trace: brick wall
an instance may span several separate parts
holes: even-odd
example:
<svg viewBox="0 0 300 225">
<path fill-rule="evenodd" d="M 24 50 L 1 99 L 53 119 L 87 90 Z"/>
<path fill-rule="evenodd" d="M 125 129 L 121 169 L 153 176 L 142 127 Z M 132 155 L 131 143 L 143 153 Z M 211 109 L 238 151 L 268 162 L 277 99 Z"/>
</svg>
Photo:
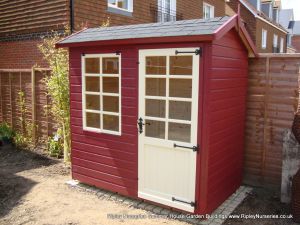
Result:
<svg viewBox="0 0 300 225">
<path fill-rule="evenodd" d="M 43 58 L 42 54 L 41 54 L 36 46 L 42 42 L 39 40 L 23 40 L 23 41 L 1 42 L 0 43 L 0 69 L 29 69 L 36 64 L 41 67 L 47 67 L 47 65 Z"/>
<path fill-rule="evenodd" d="M 292 45 L 296 50 L 299 54 L 300 52 L 300 35 L 294 35 L 292 38 Z"/>
<path fill-rule="evenodd" d="M 54 29 L 59 29 L 63 28 L 68 21 L 68 2 L 70 1 L 64 0 L 54 0 L 50 1 L 42 0 L 29 0 L 25 1 L 15 0 L 2 0 L 0 3 L 0 37 L 7 36 L 7 35 L 11 36 L 17 34 L 21 34 L 33 32 L 37 32 L 48 31 Z"/>
<path fill-rule="evenodd" d="M 131 24 L 146 23 L 155 22 L 155 15 L 152 9 L 151 11 L 151 6 L 155 8 L 157 5 L 158 0 L 140 1 L 133 1 L 134 3 L 132 16 L 127 16 L 116 13 L 108 12 L 107 7 L 107 1 L 91 0 L 84 1 L 75 1 L 74 10 L 74 17 L 75 29 L 79 31 L 83 26 L 92 27 L 102 26 L 100 25 L 110 17 L 110 25 L 113 26 L 118 25 Z M 177 0 L 177 13 L 182 16 L 182 19 L 194 19 L 203 17 L 203 0 L 192 0 L 188 1 L 182 0 Z M 215 16 L 225 16 L 225 4 L 224 0 L 206 0 L 207 3 L 215 6 Z"/>
<path fill-rule="evenodd" d="M 283 38 L 284 40 L 284 52 L 286 52 L 286 34 L 283 32 L 277 29 L 271 25 L 259 19 L 257 19 L 256 22 L 256 37 L 257 35 L 256 45 L 259 52 L 264 53 L 268 53 L 273 52 L 273 40 L 274 34 L 278 35 L 278 49 L 280 46 L 280 39 Z M 262 43 L 262 29 L 268 30 L 267 31 L 267 46 L 264 50 L 261 46 L 262 46 L 261 41 Z"/>
<path fill-rule="evenodd" d="M 241 3 L 240 8 L 240 10 L 241 16 L 245 24 L 245 26 L 255 44 L 256 40 L 256 20 L 253 14 L 245 7 Z M 226 4 L 235 12 L 239 11 L 238 10 L 238 2 L 236 1 L 231 1 Z"/>
</svg>

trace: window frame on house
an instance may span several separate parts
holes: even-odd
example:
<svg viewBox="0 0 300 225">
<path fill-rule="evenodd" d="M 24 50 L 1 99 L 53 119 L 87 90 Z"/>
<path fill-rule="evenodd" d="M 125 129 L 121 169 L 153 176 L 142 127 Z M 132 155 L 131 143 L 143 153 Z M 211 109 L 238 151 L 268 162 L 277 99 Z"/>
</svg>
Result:
<svg viewBox="0 0 300 225">
<path fill-rule="evenodd" d="M 262 29 L 262 33 L 261 46 L 262 49 L 266 49 L 267 47 L 267 30 L 266 29 Z"/>
<path fill-rule="evenodd" d="M 280 40 L 280 53 L 283 53 L 284 51 L 284 38 L 281 37 Z"/>
<path fill-rule="evenodd" d="M 121 54 L 105 53 L 106 54 L 86 54 L 81 57 L 82 64 L 82 108 L 83 130 L 92 132 L 108 134 L 115 135 L 121 135 L 121 121 L 122 117 L 121 108 L 122 107 L 121 102 Z M 118 73 L 110 73 L 104 72 L 103 59 L 113 59 L 118 58 Z M 104 110 L 104 97 L 117 98 L 118 96 L 118 112 L 108 111 Z M 105 78 L 109 79 L 114 78 L 118 78 L 118 92 L 109 92 L 105 91 L 104 80 Z M 104 118 L 108 116 L 112 117 L 118 117 L 118 131 L 111 129 L 104 129 Z M 86 59 L 99 59 L 99 72 L 91 73 L 86 72 Z M 87 91 L 86 84 L 87 77 L 99 77 L 99 91 Z M 93 109 L 87 109 L 87 103 L 86 96 L 91 96 L 95 96 L 93 95 L 99 96 L 99 110 Z M 99 114 L 99 119 L 100 121 L 99 128 L 87 126 L 87 113 L 95 114 Z"/>
<path fill-rule="evenodd" d="M 158 19 L 157 17 L 158 22 L 163 22 L 176 21 L 177 19 L 177 0 L 169 0 L 169 7 L 168 9 L 166 0 L 159 0 L 157 1 L 158 11 Z"/>
<path fill-rule="evenodd" d="M 133 11 L 133 0 L 114 0 L 115 2 L 115 4 L 110 3 L 109 0 L 107 0 L 108 9 L 112 10 L 114 12 L 115 12 L 114 10 L 116 10 L 120 12 L 121 14 L 123 10 L 124 13 L 128 12 L 126 13 L 132 13 Z M 118 3 L 125 1 L 127 2 L 127 8 L 118 7 Z"/>
<path fill-rule="evenodd" d="M 215 17 L 215 6 L 212 5 L 205 2 L 203 2 L 203 18 L 206 19 L 210 19 Z M 208 8 L 208 12 L 206 11 Z M 208 18 L 207 16 L 208 14 Z"/>
<path fill-rule="evenodd" d="M 273 36 L 273 47 L 276 48 L 278 47 L 278 36 L 279 35 L 275 34 Z"/>
</svg>

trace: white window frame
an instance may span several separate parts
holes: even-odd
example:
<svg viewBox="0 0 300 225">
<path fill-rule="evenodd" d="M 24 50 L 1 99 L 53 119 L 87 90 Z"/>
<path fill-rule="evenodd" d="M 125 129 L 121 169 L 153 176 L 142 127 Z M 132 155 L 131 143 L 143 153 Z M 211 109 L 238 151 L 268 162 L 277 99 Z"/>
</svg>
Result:
<svg viewBox="0 0 300 225">
<path fill-rule="evenodd" d="M 121 103 L 121 69 L 122 71 L 121 62 L 121 54 L 118 55 L 114 54 L 86 54 L 81 57 L 82 65 L 82 110 L 83 126 L 83 130 L 86 131 L 116 135 L 121 135 L 122 104 Z M 103 74 L 103 70 L 102 61 L 103 58 L 109 58 L 111 57 L 119 59 L 119 74 Z M 103 77 L 119 77 L 119 93 L 103 93 Z M 103 96 L 119 97 L 119 113 L 113 112 L 109 112 L 103 111 Z M 119 132 L 115 131 L 103 129 L 103 114 L 108 115 L 115 116 L 119 116 Z M 90 73 L 86 73 L 85 68 L 85 58 L 99 58 L 100 68 L 100 73 L 98 74 Z M 100 110 L 94 110 L 86 109 L 86 94 L 92 94 L 99 95 L 100 99 Z M 100 92 L 90 92 L 86 91 L 86 81 L 85 77 L 100 77 Z M 86 122 L 86 112 L 96 113 L 100 113 L 100 128 L 87 127 Z"/>
<path fill-rule="evenodd" d="M 169 22 L 164 17 L 164 15 L 169 13 L 171 17 L 171 20 L 168 20 L 171 21 L 176 21 L 177 9 L 177 0 L 170 0 L 170 6 L 168 10 L 167 6 L 166 8 L 167 4 L 166 0 L 158 0 L 158 7 L 161 11 L 162 15 L 159 16 L 158 21 L 161 22 Z"/>
<path fill-rule="evenodd" d="M 203 4 L 203 18 L 206 19 L 214 18 L 214 10 L 215 12 L 214 8 L 215 8 L 214 6 L 209 4 L 205 2 Z M 209 11 L 209 17 L 206 17 L 207 13 L 206 12 L 207 8 Z"/>
<path fill-rule="evenodd" d="M 284 38 L 280 38 L 280 53 L 283 53 L 284 51 Z"/>
<path fill-rule="evenodd" d="M 278 47 L 278 35 L 274 34 L 273 37 L 273 47 L 276 48 Z"/>
<path fill-rule="evenodd" d="M 129 12 L 133 12 L 133 0 L 127 0 L 127 9 L 121 8 L 117 6 L 117 4 L 116 5 L 112 4 L 111 4 L 107 1 L 108 6 L 112 8 L 114 8 L 120 10 L 126 11 Z M 115 0 L 116 2 L 117 3 L 121 0 Z"/>
<path fill-rule="evenodd" d="M 261 45 L 262 49 L 266 49 L 267 45 L 267 30 L 263 29 L 262 30 L 262 36 Z"/>
</svg>

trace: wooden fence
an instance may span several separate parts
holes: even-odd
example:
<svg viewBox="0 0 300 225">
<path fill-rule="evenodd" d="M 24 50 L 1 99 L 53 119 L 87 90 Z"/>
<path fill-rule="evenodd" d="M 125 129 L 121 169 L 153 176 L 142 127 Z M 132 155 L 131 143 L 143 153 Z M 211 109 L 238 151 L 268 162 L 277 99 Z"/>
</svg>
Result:
<svg viewBox="0 0 300 225">
<path fill-rule="evenodd" d="M 245 183 L 253 185 L 264 186 L 274 186 L 279 189 L 281 183 L 282 163 L 283 133 L 284 129 L 291 129 L 294 115 L 297 109 L 298 99 L 298 83 L 300 60 L 300 55 L 263 54 L 258 58 L 249 60 L 249 77 L 247 103 L 246 138 L 244 171 Z"/>
<path fill-rule="evenodd" d="M 44 77 L 49 73 L 49 69 L 42 69 L 34 68 L 30 70 L 0 70 L 0 122 L 7 122 L 14 130 L 19 131 L 23 130 L 21 119 L 20 100 L 19 93 L 23 91 L 24 95 L 26 112 L 25 119 L 25 123 L 32 123 L 37 128 L 33 130 L 33 137 L 38 146 L 45 146 L 44 144 L 48 136 L 52 134 L 55 130 L 55 124 L 48 112 L 47 106 L 49 103 L 49 98 L 47 95 L 45 85 L 43 81 Z"/>
</svg>

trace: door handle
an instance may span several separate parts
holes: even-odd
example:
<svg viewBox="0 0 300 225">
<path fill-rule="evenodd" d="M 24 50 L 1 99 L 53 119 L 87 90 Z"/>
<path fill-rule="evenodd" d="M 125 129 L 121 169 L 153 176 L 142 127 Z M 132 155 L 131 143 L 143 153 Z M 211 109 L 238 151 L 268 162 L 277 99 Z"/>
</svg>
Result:
<svg viewBox="0 0 300 225">
<path fill-rule="evenodd" d="M 150 125 L 150 123 L 143 123 L 143 118 L 140 117 L 138 120 L 138 124 L 137 122 L 140 135 L 142 132 L 143 134 L 143 126 L 146 125 Z"/>
</svg>

